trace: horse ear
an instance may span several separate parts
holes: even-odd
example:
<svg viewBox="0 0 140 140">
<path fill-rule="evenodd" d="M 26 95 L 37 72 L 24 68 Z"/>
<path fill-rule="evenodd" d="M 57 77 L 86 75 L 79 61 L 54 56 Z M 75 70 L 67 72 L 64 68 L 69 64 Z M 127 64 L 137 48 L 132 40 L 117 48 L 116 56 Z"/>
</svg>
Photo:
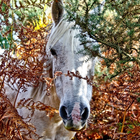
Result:
<svg viewBox="0 0 140 140">
<path fill-rule="evenodd" d="M 53 22 L 55 23 L 55 27 L 57 25 L 62 18 L 64 12 L 63 5 L 62 1 L 60 0 L 54 0 L 52 6 L 52 14 Z"/>
</svg>

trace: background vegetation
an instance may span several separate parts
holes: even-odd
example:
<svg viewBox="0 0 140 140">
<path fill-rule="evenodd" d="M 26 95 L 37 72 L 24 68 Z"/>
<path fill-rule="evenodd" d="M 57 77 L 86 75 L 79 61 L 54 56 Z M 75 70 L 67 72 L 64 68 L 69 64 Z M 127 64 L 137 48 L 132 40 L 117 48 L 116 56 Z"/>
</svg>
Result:
<svg viewBox="0 0 140 140">
<path fill-rule="evenodd" d="M 140 69 L 140 27 L 140 2 L 135 0 L 118 0 L 114 1 L 110 0 L 101 1 L 97 0 L 85 0 L 81 1 L 77 0 L 76 1 L 71 0 L 66 4 L 67 18 L 71 21 L 75 21 L 76 23 L 82 30 L 78 37 L 80 37 L 81 41 L 85 46 L 85 49 L 80 52 L 81 53 L 89 55 L 89 59 L 92 57 L 99 56 L 101 59 L 100 64 L 96 68 L 96 73 L 94 77 L 97 83 L 93 85 L 93 95 L 91 105 L 91 119 L 89 123 L 89 128 L 85 132 L 79 133 L 75 136 L 79 139 L 93 139 L 102 138 L 106 139 L 110 137 L 110 139 L 140 139 L 140 134 L 136 131 L 140 130 L 140 88 L 140 79 L 139 75 Z M 93 47 L 92 49 L 88 47 L 88 43 L 93 42 Z M 95 43 L 95 39 L 99 44 Z M 88 35 L 89 39 L 86 38 Z"/>
<path fill-rule="evenodd" d="M 97 56 L 101 58 L 100 63 L 96 68 L 96 73 L 94 77 L 93 91 L 93 95 L 91 103 L 91 115 L 89 121 L 89 127 L 84 131 L 77 133 L 74 139 L 82 140 L 107 139 L 135 140 L 140 139 L 140 72 L 140 2 L 137 0 L 107 0 L 103 1 L 95 0 L 68 0 L 63 3 L 66 11 L 66 18 L 71 21 L 75 21 L 78 26 L 82 28 L 82 32 L 78 36 L 85 47 L 86 48 L 78 53 L 88 54 L 89 58 Z M 51 18 L 49 10 L 51 1 L 47 0 L 9 0 L 11 1 L 0 0 L 0 44 L 1 48 L 9 49 L 1 56 L 0 73 L 0 138 L 6 140 L 13 139 L 37 139 L 40 137 L 35 134 L 35 128 L 27 122 L 24 122 L 22 118 L 19 116 L 16 110 L 16 106 L 12 106 L 10 101 L 6 98 L 3 86 L 6 80 L 10 83 L 9 86 L 13 85 L 17 79 L 19 79 L 17 93 L 18 94 L 19 89 L 27 90 L 24 85 L 36 86 L 38 82 L 43 80 L 41 73 L 43 69 L 43 62 L 48 60 L 44 56 L 46 55 L 44 49 L 47 42 L 47 36 L 51 27 Z M 30 99 L 26 101 L 22 100 L 18 105 L 20 107 L 25 106 L 33 110 L 35 109 L 44 110 L 52 116 L 55 110 L 44 104 L 39 102 L 35 102 Z M 17 54 L 18 58 L 14 58 L 9 54 L 12 52 Z M 94 44 L 92 48 L 87 47 L 89 42 Z M 26 63 L 23 68 L 21 64 L 24 59 Z M 40 54 L 43 56 L 41 60 L 37 58 Z M 40 104 L 40 108 L 38 108 L 38 104 Z M 86 37 L 88 34 L 89 40 Z M 95 43 L 96 40 L 99 44 Z"/>
</svg>

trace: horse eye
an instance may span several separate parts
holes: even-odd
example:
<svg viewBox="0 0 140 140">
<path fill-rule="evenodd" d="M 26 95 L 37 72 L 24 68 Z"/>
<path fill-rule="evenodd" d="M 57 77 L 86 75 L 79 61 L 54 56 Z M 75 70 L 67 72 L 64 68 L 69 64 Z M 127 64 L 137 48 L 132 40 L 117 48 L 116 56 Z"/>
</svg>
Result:
<svg viewBox="0 0 140 140">
<path fill-rule="evenodd" d="M 55 55 L 56 57 L 57 55 L 56 51 L 52 48 L 51 47 L 50 51 L 53 56 Z"/>
</svg>

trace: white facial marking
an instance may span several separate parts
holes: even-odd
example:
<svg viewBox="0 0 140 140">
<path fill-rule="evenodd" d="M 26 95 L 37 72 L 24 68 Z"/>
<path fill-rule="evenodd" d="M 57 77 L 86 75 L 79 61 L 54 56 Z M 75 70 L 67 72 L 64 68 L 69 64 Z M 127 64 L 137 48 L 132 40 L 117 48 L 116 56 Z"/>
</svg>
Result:
<svg viewBox="0 0 140 140">
<path fill-rule="evenodd" d="M 76 102 L 74 106 L 71 114 L 73 122 L 74 125 L 78 126 L 79 124 L 80 122 L 81 124 L 80 119 L 81 121 L 80 110 L 80 106 L 79 102 Z"/>
</svg>

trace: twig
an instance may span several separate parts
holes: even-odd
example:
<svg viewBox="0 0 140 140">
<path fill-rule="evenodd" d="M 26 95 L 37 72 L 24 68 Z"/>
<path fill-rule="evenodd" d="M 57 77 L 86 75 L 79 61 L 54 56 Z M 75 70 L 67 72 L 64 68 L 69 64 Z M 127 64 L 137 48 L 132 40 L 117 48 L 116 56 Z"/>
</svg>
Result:
<svg viewBox="0 0 140 140">
<path fill-rule="evenodd" d="M 124 126 L 126 115 L 127 110 L 128 111 L 132 104 L 133 104 L 134 101 L 134 99 L 126 109 L 124 112 L 123 122 L 122 126 L 121 133 L 123 133 Z M 119 139 L 121 140 L 121 138 Z M 121 136 L 120 135 L 120 137 L 121 137 Z"/>
</svg>

